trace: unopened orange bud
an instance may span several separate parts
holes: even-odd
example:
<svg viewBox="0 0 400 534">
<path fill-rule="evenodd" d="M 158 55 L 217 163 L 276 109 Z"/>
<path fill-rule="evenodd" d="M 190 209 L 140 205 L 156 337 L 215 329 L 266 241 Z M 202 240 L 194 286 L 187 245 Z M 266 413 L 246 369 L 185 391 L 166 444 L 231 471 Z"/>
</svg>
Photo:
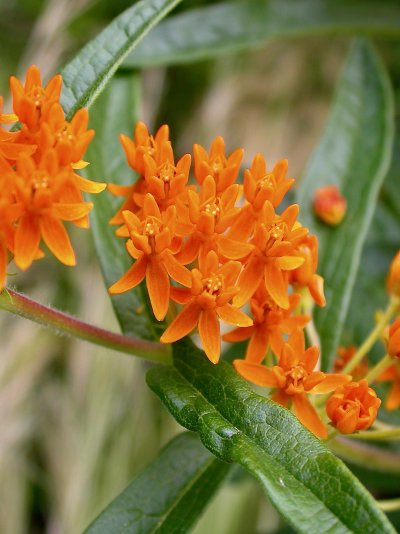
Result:
<svg viewBox="0 0 400 534">
<path fill-rule="evenodd" d="M 392 324 L 389 329 L 388 344 L 387 352 L 391 356 L 395 357 L 400 358 L 400 318 L 397 318 Z"/>
<path fill-rule="evenodd" d="M 368 429 L 375 421 L 381 401 L 377 396 L 375 391 L 369 387 L 367 381 L 364 379 L 358 382 L 351 382 L 337 388 L 334 393 L 328 400 L 326 406 L 326 411 L 334 427 L 338 429 L 342 434 L 350 434 L 356 431 Z"/>
<path fill-rule="evenodd" d="M 337 186 L 331 185 L 333 186 L 327 186 L 320 188 L 315 191 L 313 205 L 315 213 L 321 220 L 327 224 L 334 226 L 338 225 L 343 219 L 345 215 L 347 207 L 347 201 L 340 192 Z"/>
<path fill-rule="evenodd" d="M 393 260 L 390 266 L 389 274 L 387 280 L 387 289 L 389 293 L 396 293 L 400 294 L 400 251 L 398 251 Z"/>
</svg>

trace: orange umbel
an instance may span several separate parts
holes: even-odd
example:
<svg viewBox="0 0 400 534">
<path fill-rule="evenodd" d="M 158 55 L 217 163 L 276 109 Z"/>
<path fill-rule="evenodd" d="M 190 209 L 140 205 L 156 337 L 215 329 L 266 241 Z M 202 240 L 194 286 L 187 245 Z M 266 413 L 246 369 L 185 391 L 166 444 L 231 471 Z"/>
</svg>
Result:
<svg viewBox="0 0 400 534">
<path fill-rule="evenodd" d="M 54 77 L 43 87 L 38 67 L 32 66 L 28 69 L 24 85 L 14 77 L 10 78 L 14 114 L 3 114 L 0 109 L 0 125 L 19 121 L 21 127 L 17 132 L 10 132 L 0 127 L 0 289 L 4 284 L 8 257 L 13 254 L 16 265 L 25 271 L 34 260 L 43 257 L 41 246 L 42 239 L 56 257 L 66 265 L 75 265 L 75 256 L 64 224 L 67 220 L 80 227 L 88 227 L 88 213 L 93 205 L 83 200 L 82 192 L 99 193 L 106 185 L 87 180 L 75 173 L 73 169 L 82 168 L 86 163 L 81 159 L 94 134 L 93 130 L 87 130 L 88 120 L 88 110 L 79 110 L 70 121 L 66 120 L 59 101 L 62 82 L 60 74 Z M 3 101 L 0 96 L 0 108 Z"/>
<path fill-rule="evenodd" d="M 124 197 L 123 203 L 109 223 L 118 225 L 115 235 L 127 239 L 127 251 L 134 260 L 132 267 L 109 289 L 112 294 L 128 291 L 145 280 L 155 317 L 160 320 L 167 318 L 170 322 L 160 341 L 171 343 L 191 333 L 197 326 L 205 352 L 210 360 L 216 364 L 220 355 L 220 320 L 238 327 L 223 337 L 229 342 L 249 340 L 246 356 L 248 362 L 261 363 L 269 348 L 280 354 L 287 336 L 297 328 L 303 328 L 310 318 L 299 311 L 304 308 L 301 295 L 309 291 L 317 304 L 324 305 L 323 280 L 316 272 L 318 259 L 317 240 L 297 221 L 299 209 L 295 204 L 277 213 L 276 209 L 293 183 L 293 179 L 286 177 L 288 162 L 282 159 L 269 170 L 262 155 L 256 154 L 250 169 L 245 170 L 244 187 L 236 182 L 244 152 L 240 147 L 227 156 L 223 137 L 214 138 L 209 152 L 198 144 L 194 144 L 194 186 L 189 179 L 191 157 L 188 153 L 177 159 L 172 148 L 167 125 L 161 126 L 153 138 L 142 122 L 135 127 L 134 140 L 121 135 L 121 141 L 130 167 L 140 176 L 125 186 L 109 185 L 113 194 Z M 240 307 L 249 304 L 254 321 L 241 311 Z"/>
<path fill-rule="evenodd" d="M 347 206 L 347 202 L 344 196 L 340 192 L 337 186 L 333 185 L 328 186 L 316 190 L 314 196 L 314 211 L 319 218 L 328 225 L 335 226 L 341 223 L 346 213 Z"/>
<path fill-rule="evenodd" d="M 374 422 L 381 402 L 372 388 L 368 387 L 367 381 L 365 379 L 358 382 L 352 382 L 338 387 L 334 393 L 328 400 L 326 406 L 327 413 L 334 427 L 344 434 L 350 434 L 356 431 L 368 429 Z"/>
</svg>

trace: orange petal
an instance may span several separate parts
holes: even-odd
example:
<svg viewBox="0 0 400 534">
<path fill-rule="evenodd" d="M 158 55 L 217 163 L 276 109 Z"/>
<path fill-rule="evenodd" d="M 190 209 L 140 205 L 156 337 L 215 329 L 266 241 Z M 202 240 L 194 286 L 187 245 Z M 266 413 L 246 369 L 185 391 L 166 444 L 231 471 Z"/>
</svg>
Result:
<svg viewBox="0 0 400 534">
<path fill-rule="evenodd" d="M 191 302 L 183 308 L 183 309 L 168 327 L 159 340 L 163 343 L 172 343 L 182 338 L 190 333 L 196 326 L 201 310 L 197 303 Z"/>
<path fill-rule="evenodd" d="M 143 253 L 138 259 L 120 279 L 109 288 L 109 294 L 117 294 L 122 293 L 129 290 L 133 288 L 143 281 L 146 274 L 147 258 Z"/>
<path fill-rule="evenodd" d="M 322 439 L 326 439 L 328 434 L 327 429 L 318 415 L 315 409 L 311 404 L 306 395 L 294 395 L 292 399 L 295 413 L 298 418 L 303 424 L 305 426 L 318 437 Z"/>
<path fill-rule="evenodd" d="M 216 308 L 216 311 L 219 317 L 226 323 L 241 327 L 248 327 L 253 325 L 253 320 L 244 313 L 238 309 L 228 304 Z"/>
<path fill-rule="evenodd" d="M 325 380 L 313 388 L 310 392 L 314 394 L 321 393 L 326 393 L 330 392 L 334 390 L 339 386 L 351 381 L 352 377 L 349 375 L 330 373 L 332 374 L 327 374 Z"/>
<path fill-rule="evenodd" d="M 171 286 L 170 289 L 170 298 L 175 302 L 181 304 L 186 304 L 191 300 L 193 296 L 190 290 L 190 289 Z"/>
<path fill-rule="evenodd" d="M 218 250 L 220 254 L 229 259 L 234 260 L 238 260 L 248 255 L 254 248 L 254 246 L 248 243 L 237 241 L 224 236 L 221 236 L 218 240 Z"/>
<path fill-rule="evenodd" d="M 263 263 L 261 259 L 254 255 L 250 260 L 241 274 L 238 281 L 238 285 L 240 288 L 240 292 L 235 298 L 233 302 L 234 305 L 240 308 L 247 302 L 254 293 L 259 285 L 263 272 Z"/>
<path fill-rule="evenodd" d="M 385 403 L 385 408 L 390 411 L 394 410 L 400 407 L 400 381 L 398 381 L 393 384 L 387 397 Z"/>
<path fill-rule="evenodd" d="M 202 342 L 203 348 L 207 356 L 212 363 L 218 363 L 220 355 L 220 328 L 218 319 L 214 310 L 202 310 L 200 314 L 198 328 L 199 326 L 199 334 Z"/>
<path fill-rule="evenodd" d="M 305 261 L 303 257 L 297 256 L 282 256 L 277 259 L 277 264 L 279 268 L 286 271 L 289 270 L 294 270 L 301 266 L 304 262 Z"/>
<path fill-rule="evenodd" d="M 37 219 L 28 215 L 24 215 L 21 219 L 16 231 L 15 238 L 14 260 L 16 264 L 20 269 L 25 270 L 30 266 L 36 255 L 39 247 L 40 239 L 40 231 Z"/>
<path fill-rule="evenodd" d="M 269 339 L 268 333 L 266 329 L 261 327 L 255 327 L 254 333 L 251 337 L 247 348 L 246 355 L 246 361 L 259 364 L 262 362 L 266 355 L 267 349 L 268 349 Z"/>
<path fill-rule="evenodd" d="M 148 263 L 146 273 L 146 283 L 152 308 L 156 319 L 160 321 L 164 319 L 168 311 L 170 290 L 170 284 L 168 274 L 166 269 L 160 261 L 158 257 L 150 257 Z"/>
<path fill-rule="evenodd" d="M 271 297 L 281 308 L 285 309 L 289 309 L 290 305 L 288 295 L 288 281 L 286 276 L 274 261 L 269 261 L 265 267 L 265 282 L 266 288 Z"/>
<path fill-rule="evenodd" d="M 7 265 L 7 251 L 5 247 L 1 244 L 0 245 L 0 291 L 2 290 L 5 284 L 6 273 Z"/>
<path fill-rule="evenodd" d="M 66 265 L 71 266 L 77 265 L 74 252 L 68 234 L 60 220 L 50 215 L 43 215 L 40 219 L 40 229 L 43 239 L 50 250 L 57 258 L 60 261 Z"/>
<path fill-rule="evenodd" d="M 52 213 L 56 218 L 61 219 L 67 221 L 74 221 L 80 219 L 84 217 L 89 213 L 93 206 L 93 203 L 86 202 L 88 203 L 77 204 L 59 203 L 53 205 Z"/>
<path fill-rule="evenodd" d="M 191 274 L 189 270 L 185 267 L 175 258 L 171 252 L 167 250 L 163 255 L 163 262 L 166 269 L 170 277 L 177 282 L 187 287 L 191 287 Z"/>
<path fill-rule="evenodd" d="M 233 364 L 237 372 L 243 377 L 247 380 L 257 385 L 265 387 L 273 388 L 278 387 L 278 383 L 277 378 L 275 374 L 272 370 L 263 365 L 258 364 L 239 359 L 234 360 Z"/>
<path fill-rule="evenodd" d="M 75 173 L 74 174 L 74 179 L 77 186 L 81 191 L 89 193 L 100 193 L 106 188 L 107 184 L 105 183 L 96 182 L 86 179 L 79 175 Z"/>
<path fill-rule="evenodd" d="M 229 332 L 228 332 L 222 336 L 222 339 L 227 342 L 238 342 L 243 341 L 249 338 L 252 334 L 254 330 L 254 326 L 250 326 L 252 327 L 247 327 L 237 328 Z"/>
</svg>

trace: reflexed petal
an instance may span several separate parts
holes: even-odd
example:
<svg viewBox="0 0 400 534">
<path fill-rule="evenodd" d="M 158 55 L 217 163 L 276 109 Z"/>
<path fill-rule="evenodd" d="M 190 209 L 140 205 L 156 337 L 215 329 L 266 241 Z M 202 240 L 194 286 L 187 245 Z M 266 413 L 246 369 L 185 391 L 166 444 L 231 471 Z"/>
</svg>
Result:
<svg viewBox="0 0 400 534">
<path fill-rule="evenodd" d="M 197 303 L 192 302 L 185 306 L 182 310 L 168 327 L 162 335 L 160 339 L 161 343 L 172 343 L 182 338 L 190 333 L 195 327 L 198 321 L 201 310 Z"/>
<path fill-rule="evenodd" d="M 199 329 L 199 334 L 202 342 L 203 348 L 207 356 L 212 363 L 218 363 L 220 355 L 220 329 L 219 322 L 214 310 L 202 310 L 200 314 L 198 327 Z"/>
<path fill-rule="evenodd" d="M 266 288 L 271 297 L 281 308 L 285 309 L 289 309 L 290 305 L 288 295 L 288 282 L 287 277 L 277 265 L 274 261 L 269 261 L 265 267 L 265 282 Z"/>
<path fill-rule="evenodd" d="M 269 338 L 268 333 L 266 329 L 262 327 L 254 327 L 254 332 L 250 339 L 247 349 L 246 354 L 246 361 L 254 363 L 261 363 L 264 359 L 266 355 L 268 347 L 269 342 Z"/>
<path fill-rule="evenodd" d="M 44 241 L 53 254 L 65 265 L 72 266 L 76 265 L 75 253 L 73 249 L 67 232 L 60 220 L 50 215 L 43 215 L 40 219 L 40 230 Z"/>
<path fill-rule="evenodd" d="M 170 298 L 175 302 L 179 304 L 187 304 L 193 297 L 192 293 L 191 293 L 190 289 L 171 286 L 170 289 Z"/>
<path fill-rule="evenodd" d="M 109 288 L 109 294 L 118 294 L 129 290 L 136 286 L 143 281 L 146 273 L 147 261 L 146 257 L 143 253 L 140 257 L 129 269 L 120 279 Z"/>
<path fill-rule="evenodd" d="M 14 260 L 16 264 L 20 269 L 25 270 L 30 266 L 36 255 L 39 247 L 40 239 L 40 231 L 37 219 L 28 215 L 24 215 L 21 219 L 16 231 L 15 238 Z"/>
<path fill-rule="evenodd" d="M 301 266 L 304 262 L 305 261 L 303 257 L 297 256 L 283 256 L 279 258 L 277 258 L 277 264 L 279 268 L 286 271 L 289 270 L 294 270 Z"/>
<path fill-rule="evenodd" d="M 80 219 L 84 217 L 89 213 L 93 206 L 94 203 L 86 202 L 81 204 L 73 204 L 59 203 L 53 205 L 52 211 L 55 217 L 67 221 L 74 221 Z"/>
<path fill-rule="evenodd" d="M 261 259 L 257 256 L 253 256 L 241 274 L 238 281 L 238 285 L 240 288 L 240 293 L 235 298 L 233 302 L 234 305 L 240 308 L 249 300 L 256 290 L 262 278 L 264 265 Z"/>
<path fill-rule="evenodd" d="M 352 377 L 349 375 L 330 373 L 332 374 L 327 374 L 325 380 L 313 388 L 310 392 L 314 394 L 321 393 L 326 393 L 330 392 L 334 390 L 339 386 L 351 381 Z"/>
<path fill-rule="evenodd" d="M 308 399 L 305 395 L 293 395 L 293 404 L 295 413 L 298 418 L 303 424 L 305 426 L 318 437 L 322 439 L 326 438 L 328 434 L 327 429 L 319 417 L 317 412 Z"/>
<path fill-rule="evenodd" d="M 148 263 L 146 273 L 146 283 L 152 308 L 156 319 L 160 321 L 164 319 L 168 311 L 170 290 L 170 284 L 168 274 L 166 268 L 160 261 L 158 257 L 150 257 Z"/>
<path fill-rule="evenodd" d="M 243 341 L 249 338 L 252 334 L 254 330 L 254 326 L 249 326 L 251 327 L 245 327 L 237 328 L 229 332 L 228 332 L 222 336 L 222 339 L 227 342 L 238 342 Z"/>
<path fill-rule="evenodd" d="M 400 407 L 400 381 L 396 381 L 392 386 L 390 390 L 386 399 L 385 406 L 386 409 L 391 411 L 396 409 Z"/>
<path fill-rule="evenodd" d="M 177 282 L 187 287 L 191 287 L 191 272 L 185 267 L 174 257 L 170 251 L 165 251 L 162 257 L 164 265 L 170 277 Z"/>
<path fill-rule="evenodd" d="M 218 240 L 218 249 L 219 253 L 229 259 L 233 260 L 237 260 L 243 258 L 249 254 L 255 247 L 249 243 L 246 243 L 234 240 L 224 236 L 221 236 Z"/>
<path fill-rule="evenodd" d="M 99 193 L 103 191 L 107 186 L 107 184 L 98 182 L 91 181 L 75 173 L 74 174 L 74 179 L 76 184 L 81 191 L 89 193 Z"/>
<path fill-rule="evenodd" d="M 245 360 L 238 359 L 234 360 L 233 364 L 237 372 L 243 377 L 247 380 L 257 385 L 265 387 L 273 388 L 278 387 L 278 383 L 277 378 L 275 374 L 272 369 L 266 367 L 266 366 L 250 362 Z"/>
<path fill-rule="evenodd" d="M 226 305 L 216 308 L 216 311 L 219 317 L 226 323 L 241 327 L 248 327 L 253 325 L 252 319 L 243 312 L 227 303 Z"/>
</svg>

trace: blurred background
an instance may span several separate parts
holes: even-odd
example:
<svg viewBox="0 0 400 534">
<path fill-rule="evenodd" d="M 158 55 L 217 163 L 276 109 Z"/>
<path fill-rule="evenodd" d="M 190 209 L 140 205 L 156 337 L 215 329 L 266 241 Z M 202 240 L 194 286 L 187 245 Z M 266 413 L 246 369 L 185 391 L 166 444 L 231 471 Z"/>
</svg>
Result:
<svg viewBox="0 0 400 534">
<path fill-rule="evenodd" d="M 38 326 L 2 312 L 0 318 L 0 533 L 5 534 L 74 534 L 80 532 L 129 481 L 155 457 L 161 446 L 180 430 L 145 384 L 146 363 L 42 330 Z M 215 135 L 224 135 L 229 152 L 240 145 L 245 148 L 245 165 L 249 165 L 256 151 L 263 152 L 271 166 L 279 158 L 288 158 L 290 175 L 297 178 L 302 172 L 318 139 L 327 116 L 334 88 L 351 40 L 343 36 L 276 40 L 259 50 L 196 63 L 192 65 L 148 69 L 141 73 L 142 117 L 153 131 L 165 122 L 169 124 L 177 156 L 189 151 L 194 141 L 208 147 Z M 9 111 L 8 75 L 22 76 L 30 64 L 37 63 L 46 79 L 57 72 L 80 48 L 132 2 L 125 0 L 1 0 L 0 5 L 0 90 Z M 9 283 L 41 302 L 74 314 L 90 323 L 119 331 L 100 273 L 90 232 L 76 231 L 72 236 L 79 264 L 74 270 L 64 267 L 48 255 L 27 272 L 9 278 Z M 289 532 L 266 501 L 256 483 L 241 473 L 225 485 L 195 529 L 196 534 L 211 533 L 224 534 Z M 393 38 L 375 41 L 389 69 L 395 85 L 400 80 L 400 47 Z M 181 9 L 217 2 L 193 1 L 182 4 Z M 399 248 L 400 236 L 392 228 L 390 240 Z M 100 181 L 113 181 L 113 176 L 97 176 Z"/>
</svg>

